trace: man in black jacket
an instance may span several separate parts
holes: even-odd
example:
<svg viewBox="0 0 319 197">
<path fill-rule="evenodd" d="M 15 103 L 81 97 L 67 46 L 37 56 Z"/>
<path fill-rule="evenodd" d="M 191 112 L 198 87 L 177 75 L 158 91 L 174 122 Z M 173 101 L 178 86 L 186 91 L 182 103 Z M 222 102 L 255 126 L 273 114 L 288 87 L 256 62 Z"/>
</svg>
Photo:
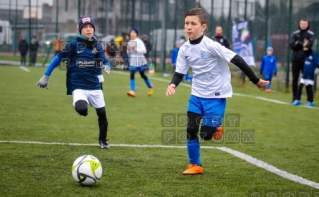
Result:
<svg viewBox="0 0 319 197">
<path fill-rule="evenodd" d="M 29 48 L 28 43 L 25 38 L 25 36 L 22 36 L 20 42 L 19 41 L 19 45 L 18 49 L 21 56 L 21 66 L 24 65 L 25 67 L 26 63 L 26 55 L 28 51 Z"/>
<path fill-rule="evenodd" d="M 29 46 L 30 50 L 30 66 L 35 66 L 36 62 L 38 47 L 39 49 L 39 44 L 36 38 L 36 36 L 32 36 L 32 38 Z"/>
<path fill-rule="evenodd" d="M 152 44 L 149 42 L 148 37 L 147 35 L 143 35 L 142 37 L 142 41 L 144 42 L 145 47 L 147 51 L 146 54 L 144 54 L 147 60 L 149 57 L 150 52 L 152 49 Z"/>
<path fill-rule="evenodd" d="M 303 45 L 306 44 L 307 48 L 311 49 L 313 45 L 314 41 L 314 33 L 308 29 L 310 28 L 309 23 L 306 19 L 301 19 L 299 25 L 299 30 L 293 32 L 290 43 L 290 47 L 292 50 L 292 97 L 293 95 L 292 102 L 293 102 L 297 99 L 298 89 L 298 84 L 299 76 L 303 71 L 304 64 L 305 60 L 305 54 L 303 50 Z"/>
<path fill-rule="evenodd" d="M 215 34 L 212 38 L 212 40 L 213 40 L 219 43 L 223 46 L 224 46 L 229 49 L 230 49 L 230 45 L 226 37 L 223 36 L 223 31 L 221 26 L 217 26 L 215 30 Z"/>
</svg>

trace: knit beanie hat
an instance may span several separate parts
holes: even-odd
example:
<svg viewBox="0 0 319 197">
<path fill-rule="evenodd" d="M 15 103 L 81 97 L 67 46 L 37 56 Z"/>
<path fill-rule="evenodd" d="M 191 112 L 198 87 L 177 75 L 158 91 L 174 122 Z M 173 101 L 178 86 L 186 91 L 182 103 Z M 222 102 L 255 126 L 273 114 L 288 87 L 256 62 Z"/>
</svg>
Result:
<svg viewBox="0 0 319 197">
<path fill-rule="evenodd" d="M 136 28 L 132 28 L 130 32 L 134 31 L 137 35 L 138 37 L 138 30 Z"/>
<path fill-rule="evenodd" d="M 267 46 L 267 51 L 270 50 L 268 51 L 273 51 L 273 49 L 270 45 L 268 48 Z"/>
<path fill-rule="evenodd" d="M 90 15 L 85 15 L 81 16 L 78 22 L 78 30 L 81 35 L 81 29 L 82 29 L 84 25 L 89 24 L 91 24 L 93 26 L 94 30 L 95 33 L 95 23 L 93 19 Z"/>
</svg>

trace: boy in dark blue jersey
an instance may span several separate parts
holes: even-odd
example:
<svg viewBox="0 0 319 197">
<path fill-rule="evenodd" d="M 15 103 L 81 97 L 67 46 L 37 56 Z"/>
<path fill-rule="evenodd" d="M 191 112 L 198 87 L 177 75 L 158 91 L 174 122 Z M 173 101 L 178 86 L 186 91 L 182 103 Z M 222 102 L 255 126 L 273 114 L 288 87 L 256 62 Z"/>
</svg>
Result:
<svg viewBox="0 0 319 197">
<path fill-rule="evenodd" d="M 109 62 L 106 58 L 103 48 L 94 36 L 95 28 L 95 24 L 93 18 L 88 15 L 84 15 L 79 20 L 77 28 L 79 34 L 76 39 L 66 45 L 62 52 L 56 55 L 48 67 L 43 76 L 39 81 L 37 85 L 41 88 L 48 88 L 48 84 L 49 78 L 53 70 L 59 65 L 61 61 L 67 61 L 67 94 L 72 95 L 74 108 L 81 116 L 88 116 L 88 103 L 95 108 L 98 117 L 99 133 L 99 143 L 101 148 L 109 148 L 107 137 L 107 133 L 108 123 L 106 115 L 104 98 L 101 85 L 100 83 L 104 81 L 102 70 L 109 74 L 111 69 Z"/>
<path fill-rule="evenodd" d="M 306 56 L 303 71 L 302 78 L 301 78 L 298 90 L 296 99 L 292 104 L 293 106 L 297 106 L 302 104 L 301 101 L 302 90 L 304 86 L 306 87 L 307 97 L 307 102 L 305 106 L 312 107 L 316 106 L 313 100 L 314 95 L 313 92 L 314 79 L 314 75 L 319 73 L 319 59 L 316 53 L 312 51 L 312 50 L 308 45 L 308 43 L 306 39 L 303 47 L 305 55 Z"/>
</svg>

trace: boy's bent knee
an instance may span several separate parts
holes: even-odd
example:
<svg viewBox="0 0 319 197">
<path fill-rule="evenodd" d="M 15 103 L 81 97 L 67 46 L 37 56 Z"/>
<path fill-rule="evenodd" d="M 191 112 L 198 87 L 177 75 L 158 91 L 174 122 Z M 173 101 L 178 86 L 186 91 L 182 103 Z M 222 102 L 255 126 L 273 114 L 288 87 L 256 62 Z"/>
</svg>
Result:
<svg viewBox="0 0 319 197">
<path fill-rule="evenodd" d="M 83 116 L 87 116 L 88 114 L 88 105 L 86 101 L 84 100 L 78 100 L 75 104 L 75 109 L 79 114 Z"/>
<path fill-rule="evenodd" d="M 217 130 L 217 128 L 213 127 L 205 126 L 207 125 L 202 125 L 201 128 L 200 133 L 200 137 L 204 140 L 211 140 L 213 136 L 213 135 Z"/>
<path fill-rule="evenodd" d="M 103 108 L 96 108 L 96 113 L 99 117 L 104 116 L 106 117 L 106 112 L 105 107 L 101 107 Z"/>
</svg>

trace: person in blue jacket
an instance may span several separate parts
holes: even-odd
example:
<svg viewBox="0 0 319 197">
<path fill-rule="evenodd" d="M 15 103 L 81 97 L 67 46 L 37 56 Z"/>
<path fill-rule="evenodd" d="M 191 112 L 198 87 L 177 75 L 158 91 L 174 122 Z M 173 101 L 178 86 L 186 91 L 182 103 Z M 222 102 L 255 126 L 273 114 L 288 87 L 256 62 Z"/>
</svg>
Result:
<svg viewBox="0 0 319 197">
<path fill-rule="evenodd" d="M 261 63 L 260 70 L 260 74 L 264 76 L 264 80 L 266 80 L 270 82 L 266 87 L 266 92 L 269 93 L 271 92 L 271 81 L 273 76 L 276 76 L 277 72 L 277 62 L 276 58 L 273 54 L 273 49 L 270 45 L 268 48 L 267 46 L 267 55 L 264 56 Z"/>
<path fill-rule="evenodd" d="M 108 75 L 111 69 L 109 61 L 106 58 L 103 48 L 94 36 L 95 30 L 95 23 L 92 17 L 88 15 L 84 15 L 79 19 L 77 27 L 78 34 L 76 39 L 67 44 L 63 50 L 58 54 L 54 58 L 49 65 L 41 79 L 37 82 L 40 88 L 48 88 L 48 81 L 53 70 L 63 61 L 67 62 L 67 80 L 66 84 L 67 88 L 67 95 L 72 95 L 74 108 L 81 116 L 88 116 L 88 103 L 96 109 L 96 113 L 98 117 L 99 133 L 99 143 L 101 148 L 110 148 L 107 139 L 108 121 L 106 115 L 105 102 L 101 84 L 104 80 L 102 73 L 103 69 Z"/>
<path fill-rule="evenodd" d="M 301 101 L 302 90 L 304 86 L 306 87 L 307 97 L 307 103 L 304 105 L 310 107 L 314 107 L 315 105 L 314 101 L 313 100 L 314 95 L 313 90 L 314 80 L 315 74 L 319 74 L 319 59 L 316 53 L 312 51 L 312 49 L 308 47 L 307 46 L 307 42 L 305 42 L 304 45 L 304 52 L 306 57 L 305 60 L 303 72 L 302 77 L 299 84 L 297 97 L 292 104 L 293 106 L 297 106 L 302 104 Z"/>
<path fill-rule="evenodd" d="M 178 54 L 180 47 L 184 44 L 185 40 L 183 39 L 181 39 L 177 41 L 176 40 L 175 47 L 172 52 L 171 57 L 171 63 L 172 69 L 172 73 L 174 73 L 176 68 L 176 63 Z"/>
</svg>

